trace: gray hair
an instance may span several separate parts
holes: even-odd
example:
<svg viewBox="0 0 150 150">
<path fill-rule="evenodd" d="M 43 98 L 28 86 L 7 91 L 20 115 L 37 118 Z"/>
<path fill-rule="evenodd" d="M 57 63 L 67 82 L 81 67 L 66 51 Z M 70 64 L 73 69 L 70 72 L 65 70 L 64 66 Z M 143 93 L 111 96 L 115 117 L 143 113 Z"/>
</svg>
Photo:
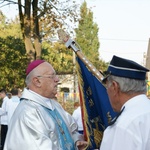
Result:
<svg viewBox="0 0 150 150">
<path fill-rule="evenodd" d="M 31 81 L 31 78 L 29 73 L 26 77 L 25 82 L 27 86 L 28 86 Z"/>
<path fill-rule="evenodd" d="M 32 78 L 39 75 L 38 70 L 37 72 L 36 68 L 30 72 L 26 77 L 25 82 L 27 86 L 27 88 L 30 84 L 32 80 Z"/>
<path fill-rule="evenodd" d="M 116 81 L 119 85 L 120 89 L 122 92 L 130 94 L 135 93 L 141 92 L 142 93 L 146 93 L 147 90 L 146 85 L 146 81 L 144 80 L 139 80 L 127 78 L 115 76 L 114 75 L 110 75 L 107 79 L 107 81 Z"/>
</svg>

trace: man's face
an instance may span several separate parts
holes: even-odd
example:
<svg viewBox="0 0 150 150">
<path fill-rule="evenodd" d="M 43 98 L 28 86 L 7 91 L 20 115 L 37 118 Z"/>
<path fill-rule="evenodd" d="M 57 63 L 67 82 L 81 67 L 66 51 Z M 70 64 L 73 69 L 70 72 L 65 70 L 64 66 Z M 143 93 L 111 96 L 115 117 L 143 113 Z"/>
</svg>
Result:
<svg viewBox="0 0 150 150">
<path fill-rule="evenodd" d="M 4 92 L 0 92 L 0 98 L 3 99 L 5 97 L 5 93 Z"/>
<path fill-rule="evenodd" d="M 58 76 L 57 76 L 55 71 L 51 65 L 49 63 L 45 62 L 40 65 L 42 71 L 41 72 L 38 77 L 39 80 L 41 84 L 42 96 L 49 98 L 54 98 L 57 92 L 57 87 L 59 80 Z"/>
</svg>

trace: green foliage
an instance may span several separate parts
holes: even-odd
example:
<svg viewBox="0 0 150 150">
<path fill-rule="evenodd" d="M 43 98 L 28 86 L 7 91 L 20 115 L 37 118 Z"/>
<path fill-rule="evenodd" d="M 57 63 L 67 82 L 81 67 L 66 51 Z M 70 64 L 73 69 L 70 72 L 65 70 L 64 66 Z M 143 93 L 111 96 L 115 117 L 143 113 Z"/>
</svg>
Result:
<svg viewBox="0 0 150 150">
<path fill-rule="evenodd" d="M 4 25 L 5 24 L 5 20 L 6 18 L 2 12 L 1 10 L 0 12 L 0 26 Z"/>
<path fill-rule="evenodd" d="M 27 58 L 25 53 L 26 53 L 24 45 L 22 40 L 20 39 L 21 37 L 20 25 L 18 20 L 17 18 L 8 22 L 6 22 L 6 18 L 1 11 L 0 16 L 1 20 L 0 29 L 0 70 L 0 77 L 1 81 L 0 84 L 0 88 L 5 88 L 8 90 L 14 87 L 17 87 L 22 88 L 26 85 L 24 85 L 25 74 L 25 70 L 27 62 Z"/>
<path fill-rule="evenodd" d="M 7 17 L 3 16 L 3 14 L 0 14 L 0 18 L 3 18 L 2 21 L 0 21 L 1 22 L 0 27 L 0 37 L 5 38 L 8 36 L 11 36 L 15 38 L 22 38 L 22 34 L 21 33 L 19 20 L 17 18 L 8 22 L 6 22 L 6 18 Z"/>
<path fill-rule="evenodd" d="M 9 6 L 15 5 L 13 4 L 18 5 L 18 12 L 20 21 L 20 25 L 22 34 L 22 36 L 24 40 L 26 51 L 30 60 L 30 61 L 41 58 L 41 41 L 51 38 L 56 35 L 56 30 L 62 28 L 67 28 L 68 32 L 73 33 L 73 28 L 78 19 L 78 11 L 76 1 L 62 0 L 39 0 L 41 1 L 35 0 L 19 0 L 15 2 L 9 0 L 5 0 L 0 3 L 4 6 L 11 5 Z M 6 27 L 3 28 L 6 29 Z"/>
<path fill-rule="evenodd" d="M 72 74 L 73 72 L 73 55 L 72 57 L 73 53 L 72 50 L 70 50 L 63 45 L 57 42 L 52 44 L 46 43 L 48 42 L 43 42 L 42 49 L 42 58 L 46 60 L 51 63 L 55 70 L 56 70 L 57 74 Z"/>
<path fill-rule="evenodd" d="M 101 60 L 99 62 L 99 71 L 103 72 L 107 70 L 109 63 L 109 62 L 106 63 L 105 61 Z"/>
<path fill-rule="evenodd" d="M 93 22 L 93 12 L 89 9 L 87 7 L 87 3 L 85 2 L 84 1 L 80 9 L 80 17 L 78 28 L 74 31 L 76 31 L 76 40 L 79 44 L 83 53 L 98 70 L 105 70 L 107 68 L 107 64 L 102 60 L 99 59 L 99 50 L 98 52 L 100 45 L 98 35 L 98 26 L 97 24 Z"/>
<path fill-rule="evenodd" d="M 28 60 L 27 59 L 25 48 L 22 40 L 20 39 L 16 39 L 13 37 L 8 37 L 4 39 L 2 38 L 0 38 L 0 75 L 1 83 L 0 81 L 0 85 L 1 89 L 2 87 L 8 90 L 12 88 L 13 87 L 17 87 L 22 88 L 26 85 L 24 85 L 25 73 L 25 69 L 27 65 Z"/>
<path fill-rule="evenodd" d="M 93 22 L 93 14 L 87 7 L 87 6 L 86 2 L 84 2 L 81 7 L 80 10 L 80 15 L 81 17 L 79 21 L 78 29 L 76 29 L 76 38 L 77 44 L 78 42 L 80 46 L 82 50 L 82 51 L 85 55 L 93 64 L 96 68 L 99 66 L 99 51 L 98 53 L 99 45 L 98 32 L 98 28 L 97 24 Z"/>
<path fill-rule="evenodd" d="M 13 87 L 18 87 L 22 88 L 25 86 L 24 82 L 25 76 L 25 69 L 27 66 L 29 60 L 27 58 L 26 53 L 25 46 L 22 39 L 19 20 L 16 17 L 16 19 L 9 22 L 6 22 L 6 18 L 1 12 L 0 14 L 0 69 L 0 77 L 1 81 L 0 83 L 0 87 L 3 87 L 9 90 Z M 82 51 L 94 65 L 99 69 L 98 67 L 103 68 L 101 67 L 105 66 L 105 62 L 103 61 L 99 61 L 99 56 L 98 52 L 99 44 L 97 35 L 98 33 L 98 29 L 97 24 L 93 23 L 93 13 L 89 10 L 86 7 L 86 3 L 84 3 L 84 4 L 81 8 L 81 18 L 79 24 L 79 29 L 76 30 L 77 36 L 77 41 L 81 47 Z M 73 72 L 73 51 L 65 47 L 65 45 L 60 44 L 56 42 L 57 43 L 50 44 L 46 42 L 42 42 L 42 56 L 41 58 L 46 60 L 52 64 L 58 74 L 72 74 Z M 46 32 L 44 31 L 43 26 L 41 26 L 42 32 L 48 34 L 48 37 L 51 37 L 52 33 Z M 45 26 L 50 28 L 51 29 L 50 25 L 48 22 L 49 26 Z M 31 42 L 33 43 L 32 39 Z M 53 30 L 55 29 L 54 27 Z"/>
<path fill-rule="evenodd" d="M 5 18 L 4 16 L 3 23 L 4 24 L 0 24 L 0 57 L 1 55 L 0 62 L 0 72 L 1 72 L 0 76 L 1 80 L 0 85 L 1 89 L 3 87 L 7 89 L 8 90 L 15 86 L 16 87 L 18 87 L 22 88 L 26 85 L 24 83 L 25 77 L 25 69 L 27 66 L 29 60 L 27 59 L 25 47 L 23 40 L 20 38 L 21 32 L 18 28 L 19 28 L 19 22 L 13 20 L 13 21 L 9 22 L 9 24 L 5 22 Z M 73 67 L 73 65 L 72 50 L 67 49 L 65 46 L 58 43 L 50 44 L 46 42 L 43 42 L 42 45 L 43 45 L 42 52 L 42 58 L 46 60 L 52 64 L 56 70 L 58 74 L 65 74 L 72 73 Z M 12 35 L 12 36 L 9 35 L 13 34 Z"/>
</svg>

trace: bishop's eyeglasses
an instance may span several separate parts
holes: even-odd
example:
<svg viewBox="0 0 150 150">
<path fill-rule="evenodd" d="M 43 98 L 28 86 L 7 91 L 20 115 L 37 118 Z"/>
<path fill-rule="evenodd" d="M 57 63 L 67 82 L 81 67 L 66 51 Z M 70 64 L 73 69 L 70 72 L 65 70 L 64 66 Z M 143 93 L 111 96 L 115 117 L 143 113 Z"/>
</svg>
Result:
<svg viewBox="0 0 150 150">
<path fill-rule="evenodd" d="M 49 78 L 53 79 L 57 77 L 57 74 L 55 73 L 51 74 L 43 75 L 36 76 L 38 77 L 45 78 Z"/>
</svg>

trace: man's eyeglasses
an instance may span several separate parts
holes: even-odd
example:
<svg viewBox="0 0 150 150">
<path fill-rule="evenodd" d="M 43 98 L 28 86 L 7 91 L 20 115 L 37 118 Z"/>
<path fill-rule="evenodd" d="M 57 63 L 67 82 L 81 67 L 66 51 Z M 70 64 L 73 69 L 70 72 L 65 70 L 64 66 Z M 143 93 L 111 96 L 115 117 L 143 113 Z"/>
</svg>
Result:
<svg viewBox="0 0 150 150">
<path fill-rule="evenodd" d="M 36 77 L 46 78 L 49 78 L 53 79 L 57 77 L 57 74 L 55 72 L 54 74 L 44 75 L 40 75 Z"/>
</svg>

